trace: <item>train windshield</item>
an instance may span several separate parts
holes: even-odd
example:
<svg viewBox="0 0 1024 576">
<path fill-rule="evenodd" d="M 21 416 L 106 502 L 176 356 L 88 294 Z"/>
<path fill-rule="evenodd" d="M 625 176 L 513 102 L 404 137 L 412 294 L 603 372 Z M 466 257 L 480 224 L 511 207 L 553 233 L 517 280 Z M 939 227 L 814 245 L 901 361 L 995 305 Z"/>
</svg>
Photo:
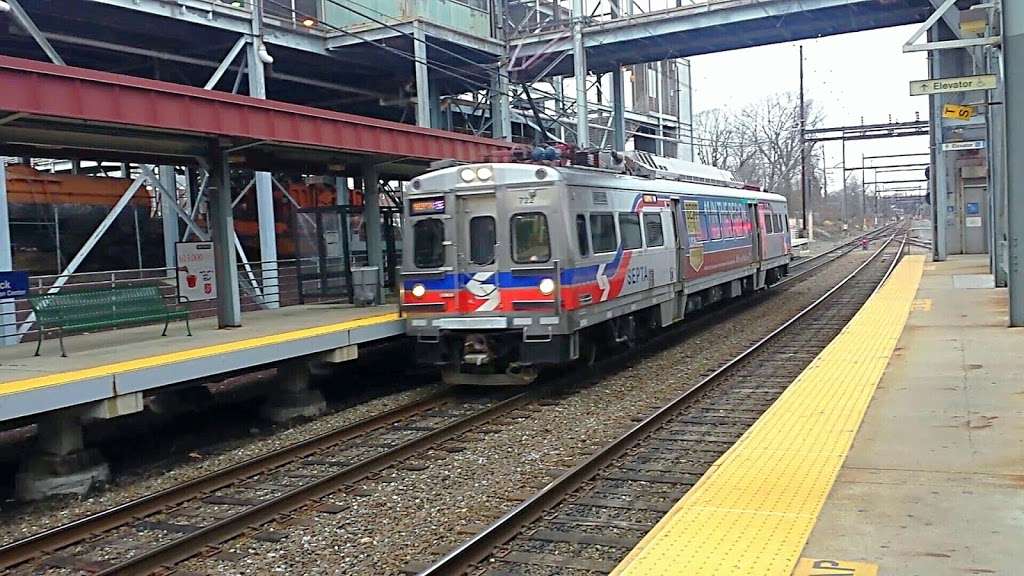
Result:
<svg viewBox="0 0 1024 576">
<path fill-rule="evenodd" d="M 495 219 L 487 215 L 473 217 L 469 222 L 470 234 L 470 260 L 475 264 L 482 266 L 492 264 L 495 259 L 496 232 Z"/>
<path fill-rule="evenodd" d="M 438 218 L 429 218 L 418 221 L 413 227 L 414 263 L 417 268 L 436 268 L 444 265 L 444 223 Z"/>
<path fill-rule="evenodd" d="M 511 219 L 512 253 L 513 261 L 520 264 L 531 263 L 541 263 L 549 261 L 551 256 L 550 239 L 547 218 L 543 213 L 537 212 L 515 214 Z"/>
</svg>

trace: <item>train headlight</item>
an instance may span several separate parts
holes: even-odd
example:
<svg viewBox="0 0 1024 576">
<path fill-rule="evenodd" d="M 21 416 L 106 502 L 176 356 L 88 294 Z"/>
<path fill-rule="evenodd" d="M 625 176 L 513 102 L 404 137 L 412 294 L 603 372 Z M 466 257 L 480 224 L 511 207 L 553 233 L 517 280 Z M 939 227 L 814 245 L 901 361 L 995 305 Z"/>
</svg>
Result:
<svg viewBox="0 0 1024 576">
<path fill-rule="evenodd" d="M 465 183 L 470 183 L 476 180 L 477 176 L 475 172 L 471 168 L 466 168 L 459 172 L 460 179 Z"/>
<path fill-rule="evenodd" d="M 477 169 L 476 174 L 477 178 L 482 181 L 487 181 L 491 179 L 494 175 L 493 170 L 489 167 L 485 166 Z"/>
<path fill-rule="evenodd" d="M 538 287 L 541 293 L 545 295 L 549 295 L 553 293 L 555 289 L 555 283 L 553 279 L 549 278 L 545 278 L 540 281 Z"/>
<path fill-rule="evenodd" d="M 426 289 L 423 284 L 417 283 L 412 287 L 411 291 L 414 297 L 418 298 L 422 298 L 426 293 Z"/>
</svg>

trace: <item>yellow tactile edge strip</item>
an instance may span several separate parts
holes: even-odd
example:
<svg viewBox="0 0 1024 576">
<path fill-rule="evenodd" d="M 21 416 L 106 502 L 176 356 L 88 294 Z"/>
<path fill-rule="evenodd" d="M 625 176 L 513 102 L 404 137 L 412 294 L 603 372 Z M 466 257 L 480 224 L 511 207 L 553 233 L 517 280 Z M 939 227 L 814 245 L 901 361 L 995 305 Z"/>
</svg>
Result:
<svg viewBox="0 0 1024 576">
<path fill-rule="evenodd" d="M 279 344 L 387 322 L 400 319 L 398 313 L 386 313 L 344 322 L 307 328 L 230 342 L 135 359 L 81 369 L 0 383 L 0 396 L 40 388 L 65 384 L 76 381 L 105 376 L 223 354 L 269 345 Z"/>
<path fill-rule="evenodd" d="M 611 573 L 618 576 L 685 575 L 787 576 L 791 574 L 850 447 L 876 387 L 895 348 L 910 311 L 923 269 L 924 256 L 907 256 L 889 278 L 837 336 L 748 431 L 665 516 Z"/>
</svg>

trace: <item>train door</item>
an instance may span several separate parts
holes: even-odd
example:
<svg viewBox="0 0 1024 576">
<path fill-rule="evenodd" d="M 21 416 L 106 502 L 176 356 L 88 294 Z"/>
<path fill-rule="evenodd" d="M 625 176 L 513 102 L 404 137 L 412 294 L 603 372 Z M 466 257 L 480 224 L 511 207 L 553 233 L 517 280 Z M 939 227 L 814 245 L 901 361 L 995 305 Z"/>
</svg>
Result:
<svg viewBox="0 0 1024 576">
<path fill-rule="evenodd" d="M 457 244 L 459 248 L 456 266 L 457 277 L 462 288 L 458 292 L 458 310 L 463 313 L 496 311 L 500 306 L 501 299 L 497 275 L 497 230 L 498 224 L 495 197 L 494 192 L 488 193 L 458 196 L 457 231 Z"/>
<path fill-rule="evenodd" d="M 672 215 L 674 232 L 672 236 L 675 243 L 676 253 L 673 266 L 674 270 L 671 279 L 673 281 L 682 281 L 685 268 L 684 268 L 686 261 L 686 252 L 689 244 L 688 229 L 685 225 L 683 207 L 678 197 L 671 200 L 671 211 Z"/>
<path fill-rule="evenodd" d="M 757 243 L 759 251 L 759 259 L 763 261 L 768 258 L 768 236 L 767 219 L 771 217 L 769 204 L 765 202 L 757 203 L 757 215 L 756 219 L 757 227 Z"/>
<path fill-rule="evenodd" d="M 752 259 L 756 261 L 762 258 L 762 249 L 763 243 L 761 240 L 757 206 L 757 202 L 751 202 L 746 205 L 747 215 L 747 219 L 750 224 L 749 234 L 751 235 L 752 247 Z"/>
</svg>

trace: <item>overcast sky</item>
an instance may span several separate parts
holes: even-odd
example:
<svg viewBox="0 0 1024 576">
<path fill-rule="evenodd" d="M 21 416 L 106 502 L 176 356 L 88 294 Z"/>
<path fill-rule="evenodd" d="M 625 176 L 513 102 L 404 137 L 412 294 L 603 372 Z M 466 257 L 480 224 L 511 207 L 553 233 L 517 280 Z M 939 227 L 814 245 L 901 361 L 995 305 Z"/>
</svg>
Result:
<svg viewBox="0 0 1024 576">
<path fill-rule="evenodd" d="M 901 46 L 914 32 L 916 26 L 906 26 L 733 51 L 690 58 L 693 88 L 693 113 L 720 107 L 735 110 L 773 93 L 799 90 L 799 45 L 804 45 L 805 89 L 806 97 L 813 100 L 824 114 L 826 126 L 882 123 L 893 121 L 912 121 L 919 112 L 921 120 L 927 118 L 928 97 L 910 97 L 908 85 L 911 80 L 927 78 L 927 61 L 924 53 L 902 53 Z M 853 142 L 847 144 L 847 166 L 860 166 L 861 155 L 871 155 L 928 152 L 928 137 L 907 138 Z M 827 164 L 831 166 L 842 163 L 841 144 L 837 141 L 826 144 Z M 906 174 L 896 173 L 878 174 L 878 180 L 923 178 L 923 172 Z M 829 171 L 829 180 L 838 184 L 843 172 L 838 168 Z M 909 159 L 924 162 L 927 157 Z M 892 160 L 893 164 L 909 162 Z"/>
</svg>

